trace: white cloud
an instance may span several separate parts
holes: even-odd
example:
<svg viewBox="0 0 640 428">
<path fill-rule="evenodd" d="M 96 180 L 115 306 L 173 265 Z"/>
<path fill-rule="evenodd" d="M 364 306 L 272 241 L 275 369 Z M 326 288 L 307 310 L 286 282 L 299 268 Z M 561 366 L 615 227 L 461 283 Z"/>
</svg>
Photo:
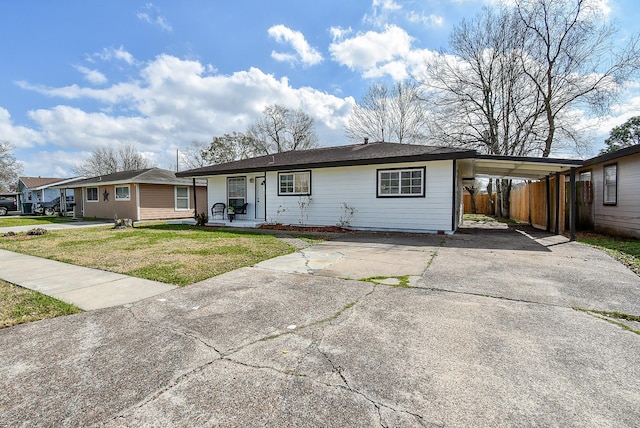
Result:
<svg viewBox="0 0 640 428">
<path fill-rule="evenodd" d="M 387 74 L 397 80 L 407 78 L 411 70 L 423 64 L 426 58 L 432 53 L 428 50 L 416 50 L 411 47 L 413 39 L 405 30 L 391 24 L 382 32 L 371 31 L 359 34 L 351 38 L 332 43 L 329 48 L 333 60 L 350 68 L 351 70 L 361 72 L 364 78 L 376 78 Z"/>
<path fill-rule="evenodd" d="M 276 103 L 295 108 L 301 108 L 316 120 L 316 126 L 322 145 L 337 145 L 345 143 L 343 128 L 354 101 L 351 97 L 341 98 L 309 87 L 293 88 L 286 77 L 279 79 L 256 68 L 225 75 L 208 73 L 208 66 L 197 61 L 180 59 L 170 55 L 160 55 L 142 68 L 135 80 L 117 83 L 98 89 L 74 85 L 57 88 L 47 88 L 22 82 L 21 87 L 52 97 L 66 99 L 67 103 L 28 112 L 29 119 L 34 123 L 31 129 L 12 126 L 7 112 L 0 109 L 0 133 L 7 135 L 22 135 L 23 146 L 46 143 L 49 151 L 60 150 L 71 154 L 56 161 L 56 166 L 70 172 L 70 167 L 85 158 L 93 148 L 106 144 L 130 143 L 162 166 L 171 165 L 176 148 L 186 148 L 193 140 L 208 141 L 214 136 L 235 131 L 243 131 L 259 117 L 266 106 Z M 53 170 L 33 170 L 29 162 L 24 173 L 55 174 Z M 87 107 L 91 101 L 97 102 L 92 112 Z M 74 103 L 82 100 L 82 108 Z"/>
<path fill-rule="evenodd" d="M 292 30 L 285 26 L 280 24 L 272 27 L 268 29 L 269 36 L 273 38 L 279 43 L 289 43 L 294 50 L 296 54 L 272 52 L 272 57 L 278 61 L 283 61 L 294 62 L 298 57 L 304 66 L 308 66 L 315 65 L 323 61 L 323 56 L 314 48 L 310 46 L 301 32 Z"/>
<path fill-rule="evenodd" d="M 332 40 L 335 42 L 336 41 L 341 40 L 348 35 L 353 33 L 353 29 L 351 27 L 344 29 L 346 28 L 338 27 L 331 27 L 330 30 L 329 30 L 332 36 Z"/>
<path fill-rule="evenodd" d="M 146 3 L 142 11 L 138 11 L 136 15 L 141 21 L 155 25 L 159 26 L 163 31 L 171 32 L 173 31 L 172 27 L 164 16 L 161 15 L 159 9 L 151 3 Z"/>
<path fill-rule="evenodd" d="M 437 15 L 431 14 L 427 15 L 423 13 L 419 13 L 415 11 L 411 11 L 408 15 L 409 22 L 418 23 L 422 24 L 428 27 L 442 27 L 444 23 L 444 17 Z"/>
<path fill-rule="evenodd" d="M 105 75 L 97 70 L 93 70 L 83 66 L 75 66 L 76 69 L 83 74 L 86 80 L 93 84 L 100 85 L 107 83 L 108 80 Z"/>
<path fill-rule="evenodd" d="M 7 141 L 17 148 L 28 148 L 44 142 L 45 140 L 41 134 L 37 131 L 24 126 L 17 126 L 13 123 L 9 111 L 1 107 L 0 108 L 0 134 L 2 141 Z"/>
<path fill-rule="evenodd" d="M 106 48 L 102 51 L 93 55 L 93 57 L 100 59 L 107 62 L 114 60 L 122 61 L 132 66 L 135 62 L 134 56 L 127 51 L 122 46 L 118 48 Z"/>
<path fill-rule="evenodd" d="M 381 27 L 387 24 L 390 16 L 398 11 L 402 10 L 402 6 L 397 3 L 393 0 L 372 0 L 371 14 L 366 14 L 363 18 L 363 22 L 372 24 L 377 27 Z"/>
</svg>

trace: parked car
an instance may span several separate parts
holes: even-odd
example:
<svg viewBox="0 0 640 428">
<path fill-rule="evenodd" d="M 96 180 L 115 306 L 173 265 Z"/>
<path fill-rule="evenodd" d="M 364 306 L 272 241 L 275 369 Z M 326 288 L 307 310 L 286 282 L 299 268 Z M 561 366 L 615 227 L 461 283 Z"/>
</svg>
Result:
<svg viewBox="0 0 640 428">
<path fill-rule="evenodd" d="M 35 205 L 33 210 L 35 213 L 47 215 L 48 216 L 55 215 L 60 212 L 60 197 L 59 197 L 47 202 L 40 202 Z M 66 212 L 72 211 L 75 204 L 72 196 L 66 196 Z"/>
<path fill-rule="evenodd" d="M 12 198 L 6 198 L 0 197 L 0 216 L 4 216 L 5 215 L 10 211 L 18 211 L 16 199 Z"/>
</svg>

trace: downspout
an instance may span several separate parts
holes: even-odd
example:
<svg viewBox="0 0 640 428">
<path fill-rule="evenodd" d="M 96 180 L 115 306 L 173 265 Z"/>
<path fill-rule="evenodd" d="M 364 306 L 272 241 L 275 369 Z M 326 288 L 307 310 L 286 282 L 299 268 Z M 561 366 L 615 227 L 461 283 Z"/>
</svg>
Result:
<svg viewBox="0 0 640 428">
<path fill-rule="evenodd" d="M 140 221 L 140 187 L 138 183 L 134 183 L 134 185 L 136 189 L 136 221 Z"/>
<path fill-rule="evenodd" d="M 545 178 L 546 200 L 546 226 L 545 230 L 548 232 L 552 231 L 551 230 L 551 206 L 550 183 L 550 178 L 548 174 Z"/>
</svg>

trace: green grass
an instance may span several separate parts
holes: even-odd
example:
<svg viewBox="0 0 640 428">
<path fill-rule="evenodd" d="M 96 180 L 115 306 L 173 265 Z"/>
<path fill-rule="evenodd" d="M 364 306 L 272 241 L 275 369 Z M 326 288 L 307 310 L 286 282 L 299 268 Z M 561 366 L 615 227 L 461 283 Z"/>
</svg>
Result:
<svg viewBox="0 0 640 428">
<path fill-rule="evenodd" d="M 393 287 L 401 287 L 410 288 L 409 281 L 409 275 L 404 275 L 402 276 L 377 276 L 365 278 L 360 279 L 360 281 L 368 282 L 379 285 L 387 285 Z M 384 284 L 383 280 L 388 279 L 394 279 L 398 280 L 398 284 L 394 285 Z"/>
<path fill-rule="evenodd" d="M 577 237 L 578 242 L 584 243 L 600 249 L 606 252 L 614 258 L 628 267 L 637 274 L 640 275 L 640 240 L 632 239 L 617 238 L 591 233 L 580 233 Z"/>
<path fill-rule="evenodd" d="M 57 223 L 67 223 L 73 221 L 71 217 L 49 216 L 4 216 L 0 218 L 0 227 L 30 226 L 31 225 L 36 226 Z M 82 219 L 84 221 L 95 220 L 97 219 Z"/>
<path fill-rule="evenodd" d="M 464 214 L 463 220 L 467 221 L 490 222 L 498 222 L 503 223 L 514 224 L 518 222 L 512 219 L 506 218 L 501 218 L 490 216 L 483 214 Z"/>
<path fill-rule="evenodd" d="M 146 223 L 135 227 L 118 230 L 108 226 L 51 231 L 43 236 L 28 236 L 24 234 L 8 237 L 0 236 L 0 248 L 36 256 L 182 286 L 190 284 L 242 267 L 250 266 L 264 260 L 292 252 L 294 248 L 275 236 L 247 231 L 227 231 L 211 228 L 201 228 L 185 225 L 169 225 L 162 223 Z"/>
<path fill-rule="evenodd" d="M 81 312 L 79 308 L 34 291 L 22 288 L 4 281 L 0 280 L 0 328 L 8 327 L 28 322 Z"/>
</svg>

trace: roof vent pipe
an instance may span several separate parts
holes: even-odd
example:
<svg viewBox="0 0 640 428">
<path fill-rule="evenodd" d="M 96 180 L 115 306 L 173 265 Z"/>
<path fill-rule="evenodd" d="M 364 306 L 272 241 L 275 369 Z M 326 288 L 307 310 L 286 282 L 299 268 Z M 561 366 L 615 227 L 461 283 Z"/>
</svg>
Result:
<svg viewBox="0 0 640 428">
<path fill-rule="evenodd" d="M 369 141 L 368 137 L 364 137 L 364 144 L 367 145 L 368 143 L 368 139 Z"/>
</svg>

